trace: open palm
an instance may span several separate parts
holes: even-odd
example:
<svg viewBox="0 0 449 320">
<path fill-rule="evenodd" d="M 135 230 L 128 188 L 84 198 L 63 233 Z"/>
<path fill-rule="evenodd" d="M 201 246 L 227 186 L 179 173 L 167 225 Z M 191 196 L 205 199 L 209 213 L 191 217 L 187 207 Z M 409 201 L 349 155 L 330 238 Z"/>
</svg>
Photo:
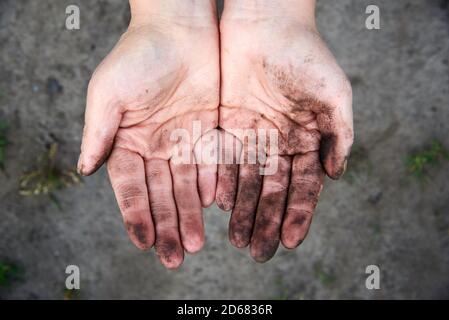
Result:
<svg viewBox="0 0 449 320">
<path fill-rule="evenodd" d="M 256 20 L 234 19 L 225 17 L 220 21 L 222 74 L 220 116 L 219 126 L 227 132 L 233 134 L 244 146 L 243 150 L 248 149 L 246 137 L 241 135 L 241 128 L 257 130 L 278 130 L 278 149 L 264 149 L 267 157 L 265 167 L 276 163 L 277 171 L 273 174 L 261 176 L 258 169 L 265 163 L 232 165 L 220 165 L 216 198 L 218 206 L 226 210 L 233 210 L 230 221 L 229 234 L 231 242 L 238 247 L 251 246 L 251 254 L 256 261 L 262 262 L 271 258 L 276 252 L 280 239 L 286 248 L 296 247 L 306 236 L 323 182 L 324 173 L 333 178 L 337 178 L 343 173 L 347 156 L 353 140 L 352 119 L 352 96 L 350 84 L 342 71 L 314 28 L 284 19 Z"/>
<path fill-rule="evenodd" d="M 173 160 L 173 147 L 181 142 L 171 136 L 175 130 L 184 129 L 191 140 L 182 140 L 183 147 L 193 157 L 195 141 L 193 132 L 194 122 L 199 121 L 202 134 L 216 127 L 218 122 L 219 70 L 218 38 L 216 25 L 192 29 L 175 26 L 164 27 L 160 24 L 130 28 L 122 37 L 114 49 L 97 68 L 89 84 L 86 113 L 86 120 L 78 171 L 85 175 L 93 173 L 106 159 L 111 182 L 130 237 L 139 248 L 146 249 L 155 245 L 156 251 L 162 263 L 171 269 L 182 264 L 184 251 L 195 252 L 202 248 L 204 240 L 204 232 L 201 207 L 210 205 L 214 200 L 216 180 L 214 166 L 196 166 L 193 161 L 181 164 Z"/>
</svg>

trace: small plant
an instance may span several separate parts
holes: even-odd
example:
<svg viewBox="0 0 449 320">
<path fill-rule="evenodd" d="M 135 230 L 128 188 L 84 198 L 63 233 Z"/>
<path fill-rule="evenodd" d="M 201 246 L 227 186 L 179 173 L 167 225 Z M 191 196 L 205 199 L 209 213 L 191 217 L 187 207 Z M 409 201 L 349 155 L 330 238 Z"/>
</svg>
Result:
<svg viewBox="0 0 449 320">
<path fill-rule="evenodd" d="M 325 286 L 329 286 L 333 284 L 336 280 L 335 276 L 327 272 L 323 269 L 322 264 L 318 262 L 314 265 L 314 269 L 315 277 Z"/>
<path fill-rule="evenodd" d="M 66 170 L 62 170 L 56 166 L 56 158 L 58 147 L 59 146 L 55 143 L 50 146 L 48 151 L 38 160 L 39 166 L 36 170 L 26 173 L 20 178 L 20 194 L 24 196 L 32 196 L 47 195 L 59 207 L 60 207 L 58 202 L 54 195 L 55 191 L 59 190 L 79 184 L 81 181 L 79 176 L 74 169 Z"/>
<path fill-rule="evenodd" d="M 13 280 L 18 276 L 19 270 L 15 265 L 10 264 L 2 262 L 0 262 L 0 287 L 3 286 L 8 286 L 11 282 Z"/>
<path fill-rule="evenodd" d="M 6 134 L 7 132 L 7 123 L 3 121 L 0 121 L 0 170 L 4 170 L 5 162 L 5 151 L 7 144 L 8 143 Z"/>
<path fill-rule="evenodd" d="M 66 300 L 75 300 L 79 298 L 79 290 L 73 289 L 69 289 L 65 288 L 64 290 L 63 299 Z"/>
<path fill-rule="evenodd" d="M 410 173 L 416 177 L 421 179 L 425 177 L 430 167 L 433 167 L 438 164 L 441 160 L 445 159 L 449 159 L 449 153 L 438 140 L 433 140 L 431 146 L 427 149 L 419 153 L 414 154 L 407 157 L 406 162 L 407 168 Z"/>
</svg>

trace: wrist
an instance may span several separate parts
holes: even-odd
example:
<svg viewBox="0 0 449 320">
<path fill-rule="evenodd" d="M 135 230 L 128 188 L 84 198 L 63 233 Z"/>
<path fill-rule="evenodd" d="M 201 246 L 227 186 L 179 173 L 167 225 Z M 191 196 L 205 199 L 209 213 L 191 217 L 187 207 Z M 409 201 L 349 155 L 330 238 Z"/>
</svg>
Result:
<svg viewBox="0 0 449 320">
<path fill-rule="evenodd" d="M 217 23 L 216 10 L 216 6 L 215 1 L 211 0 L 134 0 L 130 0 L 131 16 L 130 27 L 136 27 L 144 25 L 162 23 L 175 24 L 179 26 L 194 27 L 202 27 L 209 26 Z"/>
<path fill-rule="evenodd" d="M 226 0 L 223 13 L 222 20 L 243 20 L 247 22 L 255 22 L 267 20 L 280 19 L 288 21 L 292 21 L 315 28 L 315 12 L 316 0 L 244 0 Z"/>
</svg>

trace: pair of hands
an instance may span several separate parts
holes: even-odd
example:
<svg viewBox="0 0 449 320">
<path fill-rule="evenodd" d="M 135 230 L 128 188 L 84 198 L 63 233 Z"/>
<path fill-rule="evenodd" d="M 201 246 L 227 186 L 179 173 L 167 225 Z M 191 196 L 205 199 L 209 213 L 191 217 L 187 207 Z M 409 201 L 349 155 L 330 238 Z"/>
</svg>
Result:
<svg viewBox="0 0 449 320">
<path fill-rule="evenodd" d="M 111 182 L 130 237 L 138 248 L 148 249 L 155 245 L 156 252 L 163 265 L 174 269 L 182 263 L 185 251 L 192 253 L 200 250 L 204 243 L 202 208 L 210 206 L 215 200 L 220 208 L 232 211 L 229 228 L 231 244 L 241 248 L 250 244 L 252 257 L 259 262 L 267 261 L 274 255 L 281 241 L 286 248 L 295 248 L 305 238 L 325 175 L 337 179 L 343 172 L 353 139 L 352 118 L 352 96 L 350 84 L 320 37 L 314 24 L 314 0 L 275 1 L 271 0 L 227 0 L 219 28 L 214 1 L 210 0 L 130 0 L 132 19 L 129 27 L 116 46 L 95 71 L 89 84 L 84 131 L 78 170 L 82 175 L 91 175 L 106 161 Z M 274 129 L 278 131 L 277 152 L 266 150 L 266 163 L 217 164 L 201 163 L 198 151 L 225 136 L 231 137 L 240 150 L 247 151 L 251 146 L 241 133 L 241 129 Z M 170 138 L 174 130 L 183 129 L 194 137 L 194 121 L 201 123 L 200 138 L 184 142 L 183 148 L 191 154 L 192 163 L 179 163 L 173 159 L 173 148 L 179 143 Z M 262 176 L 258 170 L 275 162 L 278 167 L 274 174 Z M 218 152 L 222 152 L 223 144 L 217 144 Z"/>
</svg>

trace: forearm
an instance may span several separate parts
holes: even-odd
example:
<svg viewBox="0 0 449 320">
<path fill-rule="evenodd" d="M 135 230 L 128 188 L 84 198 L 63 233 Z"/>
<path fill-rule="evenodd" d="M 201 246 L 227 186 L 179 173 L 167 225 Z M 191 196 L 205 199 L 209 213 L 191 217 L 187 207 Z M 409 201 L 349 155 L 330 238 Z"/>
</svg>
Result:
<svg viewBox="0 0 449 320">
<path fill-rule="evenodd" d="M 172 22 L 181 25 L 185 25 L 206 26 L 216 22 L 216 5 L 214 0 L 130 0 L 131 14 L 131 26 L 136 26 L 153 22 L 154 21 L 163 21 Z"/>
<path fill-rule="evenodd" d="M 274 19 L 278 18 L 285 19 L 291 19 L 310 26 L 315 26 L 315 12 L 316 0 L 231 0 L 226 0 L 223 13 L 223 19 L 239 20 L 242 19 L 246 21 L 258 21 L 268 19 Z"/>
</svg>

